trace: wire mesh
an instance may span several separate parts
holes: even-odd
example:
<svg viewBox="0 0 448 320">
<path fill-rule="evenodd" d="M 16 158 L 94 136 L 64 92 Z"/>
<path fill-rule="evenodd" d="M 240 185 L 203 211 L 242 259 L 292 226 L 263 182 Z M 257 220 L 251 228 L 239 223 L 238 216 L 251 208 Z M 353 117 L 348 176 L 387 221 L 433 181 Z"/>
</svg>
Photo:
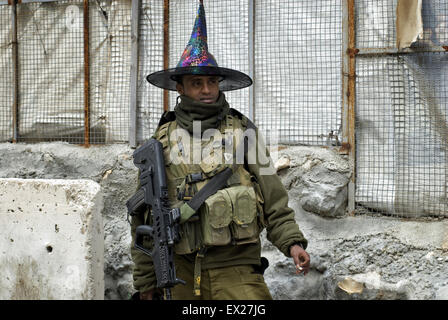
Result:
<svg viewBox="0 0 448 320">
<path fill-rule="evenodd" d="M 355 199 L 357 212 L 374 212 L 403 217 L 448 216 L 448 140 L 448 91 L 448 52 L 430 52 L 435 45 L 445 45 L 448 19 L 446 2 L 440 1 L 423 2 L 422 13 L 424 29 L 423 38 L 414 43 L 412 47 L 426 47 L 425 52 L 408 54 L 392 55 L 386 54 L 389 48 L 395 46 L 396 39 L 395 26 L 395 13 L 397 1 L 377 1 L 361 0 L 356 2 L 356 44 L 357 48 L 377 48 L 378 52 L 385 51 L 382 55 L 359 56 L 356 60 L 356 177 Z"/>
<path fill-rule="evenodd" d="M 84 80 L 83 65 L 83 37 L 82 20 L 82 1 L 63 1 L 59 2 L 21 4 L 17 6 L 19 67 L 20 90 L 19 113 L 19 142 L 30 142 L 60 140 L 76 143 L 83 143 L 84 128 L 83 89 Z M 64 14 L 69 6 L 80 15 L 73 17 L 73 24 L 66 24 Z"/>
<path fill-rule="evenodd" d="M 98 79 L 96 88 L 99 94 L 101 103 L 91 103 L 96 109 L 92 110 L 96 123 L 99 128 L 105 128 L 105 143 L 122 142 L 128 141 L 129 133 L 129 102 L 131 62 L 130 58 L 131 54 L 131 1 L 91 1 L 90 5 L 91 21 L 94 21 L 90 29 L 91 33 L 91 46 L 95 38 L 98 42 L 90 49 L 91 60 L 98 58 L 97 65 L 92 65 L 92 69 L 101 71 L 104 75 Z M 92 138 L 96 136 L 94 132 L 91 132 Z M 97 54 L 100 49 L 103 54 Z M 91 94 L 93 89 L 91 84 Z"/>
<path fill-rule="evenodd" d="M 396 12 L 398 0 L 356 0 L 355 3 L 356 38 L 357 48 L 395 48 L 396 44 Z M 443 46 L 448 44 L 448 3 L 444 0 L 432 0 L 430 1 L 422 1 L 422 8 L 421 12 L 423 25 L 423 35 L 411 46 L 420 48 L 424 47 Z"/>
<path fill-rule="evenodd" d="M 255 102 L 256 122 L 262 128 L 269 128 L 276 131 L 280 142 L 316 145 L 338 145 L 337 139 L 341 131 L 341 1 L 277 1 L 261 0 L 256 2 L 255 27 L 255 75 L 256 83 Z"/>
<path fill-rule="evenodd" d="M 163 0 L 142 0 L 140 11 L 140 16 L 139 35 L 140 39 L 139 44 L 139 68 L 137 86 L 137 140 L 141 142 L 151 137 L 155 130 L 163 110 L 163 90 L 149 84 L 146 80 L 146 76 L 151 73 L 163 69 Z"/>
<path fill-rule="evenodd" d="M 388 48 L 395 47 L 396 42 L 395 19 L 397 0 L 355 0 L 355 7 L 356 43 L 356 48 Z"/>
<path fill-rule="evenodd" d="M 89 84 L 90 88 L 90 142 L 94 144 L 104 143 L 106 141 L 106 135 L 111 132 L 112 113 L 108 108 L 107 104 L 109 95 L 113 88 L 111 84 L 111 39 L 115 39 L 109 34 L 109 28 L 111 17 L 111 1 L 94 1 L 90 3 L 89 12 L 89 30 L 90 64 Z M 120 126 L 118 126 L 117 133 L 120 133 Z M 109 142 L 113 139 L 107 139 Z"/>
<path fill-rule="evenodd" d="M 396 44 L 395 20 L 397 0 L 356 0 L 355 4 L 356 48 L 376 48 L 380 55 L 358 56 L 356 60 L 356 174 L 355 200 L 357 212 L 374 211 L 399 216 L 447 216 L 448 166 L 447 156 L 448 116 L 447 95 L 448 53 L 433 52 L 393 55 L 385 53 Z M 263 0 L 253 1 L 209 0 L 205 2 L 209 48 L 221 66 L 249 73 L 249 65 L 253 63 L 255 123 L 265 132 L 278 133 L 281 143 L 338 146 L 341 132 L 341 80 L 342 2 L 330 0 L 285 1 Z M 59 140 L 84 144 L 84 105 L 83 0 L 18 4 L 19 102 L 19 141 L 28 142 Z M 129 115 L 129 86 L 131 46 L 131 1 L 90 0 L 89 4 L 90 90 L 90 142 L 96 144 L 128 141 Z M 139 69 L 137 87 L 137 139 L 140 143 L 151 136 L 163 111 L 163 90 L 150 85 L 145 79 L 148 74 L 163 69 L 163 0 L 142 0 L 140 11 Z M 0 140 L 5 141 L 12 138 L 12 92 L 11 15 L 10 6 L 0 5 L 0 64 L 2 68 L 0 83 Z M 169 67 L 175 66 L 189 39 L 199 1 L 171 0 L 169 18 Z M 423 37 L 412 46 L 431 51 L 434 46 L 448 45 L 448 3 L 442 0 L 422 1 Z M 231 106 L 249 116 L 251 99 L 249 88 L 226 93 Z M 177 92 L 169 95 L 170 109 L 174 108 Z"/>
<path fill-rule="evenodd" d="M 448 177 L 447 155 L 448 149 L 448 118 L 447 89 L 448 53 L 426 53 L 400 56 L 361 58 L 357 59 L 357 118 L 356 129 L 357 155 L 356 200 L 360 213 L 364 209 L 399 216 L 446 216 L 448 211 L 447 185 Z"/>
<path fill-rule="evenodd" d="M 210 0 L 205 3 L 209 49 L 221 66 L 236 69 L 249 74 L 249 63 L 252 58 L 255 66 L 255 122 L 263 132 L 269 131 L 278 134 L 281 142 L 324 145 L 335 144 L 341 128 L 340 74 L 341 62 L 340 44 L 341 40 L 341 10 L 339 1 L 307 1 L 299 3 L 295 1 L 256 1 L 254 12 L 249 11 L 249 1 L 240 1 L 230 0 L 222 1 Z M 169 66 L 175 67 L 190 37 L 199 1 L 170 1 L 169 38 Z M 249 88 L 227 92 L 226 97 L 232 107 L 249 116 Z M 144 108 L 158 115 L 150 119 L 147 114 L 143 118 L 155 124 L 162 111 L 162 93 L 156 88 L 160 92 L 155 95 L 153 107 Z M 152 31 L 152 41 L 157 44 L 159 51 L 151 50 L 154 56 L 164 55 L 160 51 L 163 45 L 163 30 Z M 157 7 L 157 18 L 160 26 L 163 22 L 163 0 L 152 1 L 152 8 Z M 145 69 L 151 72 L 162 70 L 163 59 Z M 255 24 L 254 34 L 249 34 L 249 14 L 254 14 Z M 171 92 L 169 102 L 170 110 L 176 105 L 177 92 Z M 249 42 L 250 37 L 254 37 L 255 46 L 251 48 Z M 155 128 L 154 124 L 145 127 Z M 144 16 L 142 22 L 148 18 Z"/>
<path fill-rule="evenodd" d="M 249 73 L 249 63 L 254 59 L 257 88 L 255 94 L 255 120 L 261 128 L 278 128 L 283 142 L 318 144 L 328 143 L 329 137 L 338 137 L 340 126 L 340 48 L 321 50 L 329 40 L 340 43 L 340 5 L 330 1 L 309 1 L 299 5 L 292 1 L 283 2 L 280 7 L 275 1 L 255 2 L 255 11 L 249 12 L 249 1 L 228 0 L 224 1 L 211 0 L 206 2 L 209 48 L 218 60 L 219 65 Z M 57 1 L 59 2 L 20 4 L 18 17 L 20 33 L 19 58 L 21 91 L 19 129 L 20 141 L 64 140 L 74 143 L 82 143 L 84 121 L 83 110 L 83 36 L 81 28 L 67 26 L 67 10 L 76 8 L 79 27 L 82 23 L 82 1 Z M 127 141 L 129 88 L 130 24 L 130 1 L 90 1 L 90 124 L 91 143 L 103 143 Z M 149 85 L 144 79 L 147 74 L 161 69 L 163 64 L 163 20 L 163 0 L 151 1 L 143 0 L 140 29 L 141 36 L 138 93 L 138 140 L 146 139 L 153 131 L 162 112 L 162 91 Z M 190 36 L 198 2 L 173 0 L 170 3 L 170 67 L 176 64 Z M 225 93 L 231 106 L 249 115 L 249 89 Z M 250 48 L 249 19 L 250 14 L 255 14 L 255 47 Z M 177 93 L 170 93 L 170 109 L 174 107 Z M 309 21 L 300 24 L 295 21 Z"/>
<path fill-rule="evenodd" d="M 6 141 L 11 140 L 13 135 L 12 126 L 13 117 L 12 113 L 13 95 L 12 97 L 13 85 L 13 81 L 12 76 L 13 72 L 12 67 L 12 61 L 11 14 L 11 8 L 7 5 L 0 5 L 0 30 L 0 110 L 0 141 Z"/>
<path fill-rule="evenodd" d="M 17 5 L 18 40 L 19 104 L 19 124 L 18 133 L 20 142 L 59 141 L 82 144 L 84 140 L 86 124 L 85 119 L 84 38 L 83 13 L 83 1 L 65 1 L 22 3 Z M 89 113 L 90 143 L 97 144 L 128 141 L 129 113 L 130 37 L 131 5 L 129 1 L 106 1 L 90 0 L 89 5 Z M 3 132 L 9 128 L 4 122 L 11 122 L 11 106 L 7 107 L 10 91 L 5 87 L 11 84 L 11 78 L 1 82 L 0 90 L 5 101 L 2 105 L 2 141 L 11 138 L 11 133 Z M 0 36 L 3 44 L 6 36 L 10 37 L 10 22 L 4 20 L 6 6 L 2 6 L 1 24 L 8 28 L 1 29 Z M 8 62 L 6 47 L 2 51 L 1 61 L 5 68 L 11 70 L 13 63 Z M 11 71 L 2 74 L 3 77 L 10 77 Z"/>
</svg>

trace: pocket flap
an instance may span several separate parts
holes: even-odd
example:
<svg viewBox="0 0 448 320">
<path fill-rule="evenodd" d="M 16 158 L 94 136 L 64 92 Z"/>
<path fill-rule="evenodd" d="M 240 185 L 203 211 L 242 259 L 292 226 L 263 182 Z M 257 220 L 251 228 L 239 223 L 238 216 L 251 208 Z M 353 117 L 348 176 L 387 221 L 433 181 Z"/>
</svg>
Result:
<svg viewBox="0 0 448 320">
<path fill-rule="evenodd" d="M 218 192 L 208 198 L 205 202 L 207 207 L 209 223 L 214 229 L 226 227 L 229 225 L 232 220 L 232 206 L 231 201 L 228 194 L 223 190 L 219 190 Z"/>
<path fill-rule="evenodd" d="M 218 157 L 218 155 L 213 152 L 213 153 L 210 154 L 199 163 L 199 165 L 202 170 L 205 174 L 208 174 L 212 172 L 218 168 L 222 163 L 222 159 Z"/>
<path fill-rule="evenodd" d="M 254 189 L 252 187 L 242 186 L 237 186 L 226 189 L 233 203 L 233 220 L 236 224 L 241 225 L 247 225 L 253 222 L 256 216 L 257 211 L 256 208 L 256 197 Z"/>
</svg>

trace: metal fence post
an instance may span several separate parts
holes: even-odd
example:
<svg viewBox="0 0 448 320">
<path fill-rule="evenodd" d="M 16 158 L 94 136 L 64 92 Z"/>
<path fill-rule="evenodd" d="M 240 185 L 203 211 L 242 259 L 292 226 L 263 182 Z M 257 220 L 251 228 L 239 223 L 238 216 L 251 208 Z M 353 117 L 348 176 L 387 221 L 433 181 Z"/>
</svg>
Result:
<svg viewBox="0 0 448 320">
<path fill-rule="evenodd" d="M 129 143 L 131 147 L 135 148 L 137 145 L 137 93 L 138 71 L 139 61 L 138 57 L 139 47 L 139 28 L 140 8 L 141 0 L 132 0 L 131 17 L 131 65 L 130 69 L 131 73 L 130 78 L 130 112 L 129 135 Z"/>
<path fill-rule="evenodd" d="M 19 117 L 18 102 L 19 96 L 18 91 L 19 87 L 18 80 L 19 82 L 18 75 L 19 75 L 18 68 L 18 54 L 17 31 L 17 0 L 12 0 L 9 4 L 11 5 L 12 37 L 12 53 L 13 89 L 13 102 L 12 106 L 13 110 L 13 124 L 12 122 L 13 133 L 12 142 L 15 143 L 18 141 L 19 133 Z"/>
<path fill-rule="evenodd" d="M 169 20 L 170 4 L 169 0 L 164 0 L 163 17 L 163 68 L 164 70 L 169 68 Z M 164 89 L 163 92 L 163 111 L 168 111 L 169 109 L 169 94 L 168 90 Z"/>
<path fill-rule="evenodd" d="M 84 42 L 84 146 L 88 147 L 90 144 L 90 86 L 89 55 L 89 0 L 84 0 L 83 15 L 83 20 Z"/>
<path fill-rule="evenodd" d="M 248 30 L 248 54 L 249 76 L 254 80 L 253 84 L 249 88 L 249 118 L 255 123 L 255 65 L 254 61 L 255 57 L 254 55 L 255 41 L 255 0 L 249 0 L 249 7 Z"/>
<path fill-rule="evenodd" d="M 355 38 L 355 11 L 354 0 L 342 0 L 342 78 L 342 111 L 343 119 L 342 123 L 343 127 L 343 141 L 339 152 L 343 154 L 348 154 L 352 169 L 352 175 L 348 187 L 348 203 L 347 210 L 349 214 L 354 214 L 355 206 L 355 189 L 356 167 L 355 131 L 355 85 L 356 81 L 355 76 L 356 49 Z"/>
</svg>

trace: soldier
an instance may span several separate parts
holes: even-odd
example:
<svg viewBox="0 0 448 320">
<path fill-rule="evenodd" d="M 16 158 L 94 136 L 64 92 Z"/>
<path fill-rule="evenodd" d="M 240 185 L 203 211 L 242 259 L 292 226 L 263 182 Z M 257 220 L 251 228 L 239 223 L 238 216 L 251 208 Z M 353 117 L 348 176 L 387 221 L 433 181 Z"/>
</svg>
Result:
<svg viewBox="0 0 448 320">
<path fill-rule="evenodd" d="M 198 211 L 180 225 L 180 240 L 175 246 L 175 264 L 177 277 L 186 281 L 186 285 L 176 285 L 172 290 L 172 298 L 177 299 L 221 299 L 272 299 L 263 277 L 263 271 L 267 267 L 266 259 L 262 258 L 259 234 L 263 228 L 267 228 L 267 238 L 285 255 L 292 258 L 298 273 L 308 274 L 311 259 L 306 251 L 307 241 L 295 221 L 293 210 L 288 207 L 288 195 L 276 173 L 263 174 L 259 161 L 249 161 L 248 151 L 257 149 L 252 145 L 247 146 L 242 163 L 235 164 L 236 159 L 229 150 L 229 146 L 236 155 L 240 139 L 237 133 L 256 128 L 248 118 L 229 106 L 223 92 L 248 87 L 253 83 L 250 77 L 238 71 L 220 67 L 208 50 L 204 7 L 201 0 L 191 37 L 176 67 L 148 75 L 147 80 L 152 84 L 161 88 L 177 91 L 180 95 L 174 111 L 164 113 L 153 137 L 163 144 L 170 206 L 179 207 L 198 192 L 215 175 L 226 167 L 233 166 L 233 174 L 227 181 L 225 187 L 206 199 Z M 140 299 L 152 299 L 157 290 L 154 269 L 151 258 L 133 247 L 131 251 L 135 266 L 133 275 L 135 288 L 140 294 Z M 200 138 L 208 130 L 214 130 L 223 140 L 213 140 L 210 155 L 195 162 L 191 160 L 191 150 L 197 148 L 193 138 L 199 136 L 201 149 L 207 144 Z M 136 226 L 149 222 L 150 214 L 132 216 L 132 235 L 134 244 Z M 180 129 L 187 133 L 180 141 L 176 134 Z"/>
</svg>

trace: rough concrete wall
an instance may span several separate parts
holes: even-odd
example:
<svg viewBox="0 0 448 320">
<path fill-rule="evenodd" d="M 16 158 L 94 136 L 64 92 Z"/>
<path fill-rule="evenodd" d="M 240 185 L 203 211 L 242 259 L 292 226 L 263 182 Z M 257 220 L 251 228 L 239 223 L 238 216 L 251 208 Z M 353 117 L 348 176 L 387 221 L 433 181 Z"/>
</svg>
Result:
<svg viewBox="0 0 448 320">
<path fill-rule="evenodd" d="M 347 194 L 346 189 L 351 170 L 348 164 L 343 157 L 327 149 L 304 147 L 291 147 L 279 153 L 291 159 L 289 168 L 279 171 L 279 175 L 287 189 L 290 197 L 290 206 L 296 211 L 296 220 L 309 241 L 308 251 L 311 257 L 311 271 L 306 277 L 294 275 L 295 270 L 290 258 L 283 257 L 263 236 L 263 254 L 272 263 L 264 275 L 275 299 L 448 299 L 448 276 L 446 272 L 448 265 L 448 221 L 434 219 L 418 220 L 392 218 L 378 215 L 348 216 L 342 213 Z"/>
<path fill-rule="evenodd" d="M 0 224 L 2 228 L 0 239 L 0 299 L 17 300 L 40 299 L 87 300 L 104 298 L 104 238 L 102 220 L 102 200 L 100 186 L 91 180 L 43 179 L 0 179 Z"/>
<path fill-rule="evenodd" d="M 448 277 L 446 273 L 448 266 L 448 226 L 445 220 L 429 220 L 419 221 L 369 215 L 348 217 L 342 214 L 346 199 L 346 186 L 351 170 L 343 157 L 327 149 L 304 147 L 292 147 L 281 150 L 280 155 L 290 158 L 290 167 L 278 172 L 290 195 L 290 205 L 296 212 L 296 219 L 309 241 L 308 251 L 311 257 L 311 272 L 305 277 L 295 275 L 291 259 L 285 257 L 263 237 L 263 255 L 268 257 L 271 265 L 266 271 L 265 278 L 275 299 L 448 299 Z M 132 291 L 132 263 L 129 252 L 129 246 L 131 241 L 129 225 L 126 221 L 126 200 L 134 193 L 138 173 L 132 162 L 132 149 L 125 145 L 116 145 L 86 148 L 62 143 L 48 143 L 44 144 L 26 145 L 0 144 L 0 177 L 37 178 L 81 178 L 94 180 L 101 185 L 104 201 L 103 217 L 105 232 L 105 299 L 128 299 Z"/>
<path fill-rule="evenodd" d="M 293 275 L 295 271 L 290 259 L 283 256 L 267 241 L 263 242 L 263 254 L 272 263 L 264 275 L 275 299 L 448 299 L 448 278 L 446 271 L 448 266 L 447 243 L 448 223 L 439 221 L 428 222 L 414 221 L 401 221 L 396 219 L 365 216 L 328 219 L 301 210 L 298 202 L 294 200 L 290 203 L 296 211 L 296 219 L 310 242 L 307 249 L 311 257 L 311 271 L 306 277 Z M 351 279 L 360 286 L 362 291 L 352 289 L 344 291 L 339 285 L 346 278 Z"/>
</svg>

